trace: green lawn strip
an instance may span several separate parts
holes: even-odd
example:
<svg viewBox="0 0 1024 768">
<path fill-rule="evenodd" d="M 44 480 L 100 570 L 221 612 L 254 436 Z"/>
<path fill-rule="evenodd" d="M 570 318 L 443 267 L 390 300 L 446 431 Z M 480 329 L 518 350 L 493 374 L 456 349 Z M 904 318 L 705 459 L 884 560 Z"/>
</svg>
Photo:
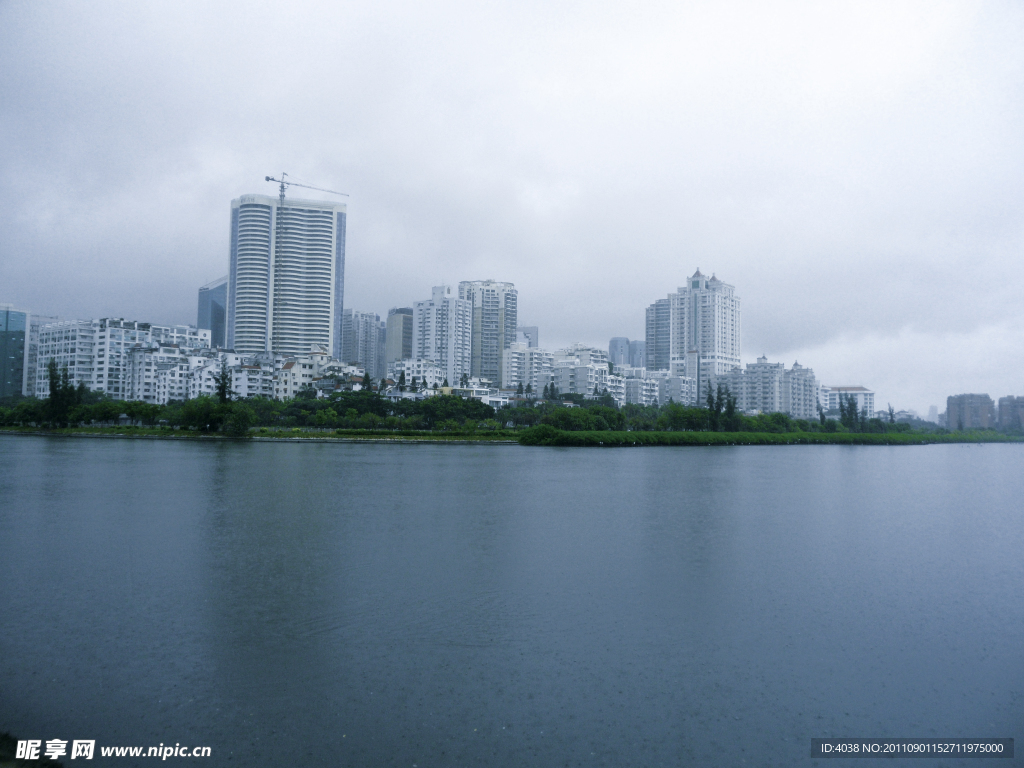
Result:
<svg viewBox="0 0 1024 768">
<path fill-rule="evenodd" d="M 779 445 L 812 444 L 867 445 L 916 445 L 944 443 L 1020 442 L 1023 438 L 991 433 L 957 433 L 942 435 L 895 433 L 815 433 L 801 432 L 779 433 L 713 432 L 664 432 L 562 431 L 547 427 L 536 427 L 521 432 L 519 442 L 524 445 L 587 447 L 605 447 L 667 445 Z"/>
<path fill-rule="evenodd" d="M 278 439 L 350 440 L 455 441 L 493 442 L 497 441 L 516 442 L 519 433 L 507 430 L 469 432 L 362 430 L 336 429 L 324 430 L 297 428 L 257 428 L 249 432 L 249 437 L 271 440 Z M 148 437 L 175 439 L 238 439 L 224 433 L 182 429 L 177 430 L 155 427 L 110 426 L 106 427 L 74 427 L 59 429 L 47 429 L 29 426 L 0 427 L 0 432 L 40 435 L 67 436 Z"/>
</svg>

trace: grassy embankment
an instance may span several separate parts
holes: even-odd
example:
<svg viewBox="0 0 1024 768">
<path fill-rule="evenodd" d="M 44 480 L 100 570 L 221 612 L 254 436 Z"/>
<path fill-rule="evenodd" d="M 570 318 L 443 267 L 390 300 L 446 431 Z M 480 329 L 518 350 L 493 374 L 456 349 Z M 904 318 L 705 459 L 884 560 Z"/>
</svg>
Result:
<svg viewBox="0 0 1024 768">
<path fill-rule="evenodd" d="M 57 436 L 81 436 L 213 440 L 220 439 L 231 440 L 254 438 L 265 439 L 373 440 L 466 442 L 515 442 L 521 433 L 508 430 L 463 432 L 422 430 L 414 431 L 296 428 L 252 428 L 245 437 L 232 436 L 224 432 L 206 432 L 195 430 L 159 427 L 111 426 L 70 427 L 49 429 L 31 426 L 2 426 L 0 434 L 8 433 Z"/>
<path fill-rule="evenodd" d="M 945 433 L 856 433 L 792 432 L 774 433 L 752 432 L 654 431 L 564 431 L 545 425 L 522 430 L 433 431 L 427 430 L 411 431 L 297 428 L 254 428 L 242 439 L 225 433 L 160 427 L 103 426 L 46 429 L 30 426 L 0 427 L 0 434 L 7 433 L 61 436 L 80 436 L 209 440 L 233 440 L 253 438 L 272 440 L 389 441 L 436 442 L 513 442 L 533 446 L 590 447 L 753 445 L 800 445 L 823 444 L 856 445 L 919 445 L 943 443 L 991 443 L 1024 442 L 1024 438 L 987 431 Z"/>
<path fill-rule="evenodd" d="M 1024 438 L 1004 435 L 990 431 L 941 434 L 913 433 L 844 433 L 800 432 L 772 433 L 679 431 L 671 432 L 641 431 L 624 432 L 614 431 L 561 431 L 546 425 L 529 429 L 519 434 L 519 442 L 524 445 L 581 447 L 672 446 L 827 444 L 854 445 L 918 445 L 940 443 L 1023 442 Z"/>
</svg>

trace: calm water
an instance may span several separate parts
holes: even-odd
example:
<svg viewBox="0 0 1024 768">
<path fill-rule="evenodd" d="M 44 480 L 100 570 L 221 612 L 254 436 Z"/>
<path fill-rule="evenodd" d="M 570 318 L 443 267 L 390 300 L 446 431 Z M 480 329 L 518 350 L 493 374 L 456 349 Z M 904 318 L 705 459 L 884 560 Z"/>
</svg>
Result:
<svg viewBox="0 0 1024 768">
<path fill-rule="evenodd" d="M 215 765 L 510 766 L 808 765 L 811 737 L 1016 737 L 1024 750 L 1024 446 L 552 449 L 493 446 L 246 444 L 0 437 L 0 728 L 24 738 L 89 738 L 106 745 L 209 744 Z M 917 760 L 912 767 L 978 763 Z"/>
</svg>

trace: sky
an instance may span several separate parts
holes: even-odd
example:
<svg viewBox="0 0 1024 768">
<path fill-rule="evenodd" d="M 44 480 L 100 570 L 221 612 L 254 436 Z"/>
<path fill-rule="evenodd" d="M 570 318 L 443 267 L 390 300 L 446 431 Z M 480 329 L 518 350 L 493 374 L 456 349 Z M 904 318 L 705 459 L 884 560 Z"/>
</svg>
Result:
<svg viewBox="0 0 1024 768">
<path fill-rule="evenodd" d="M 0 0 L 0 301 L 41 314 L 195 323 L 197 287 L 227 273 L 230 200 L 244 193 L 277 194 L 264 177 L 286 172 L 298 181 L 349 193 L 345 307 L 381 313 L 429 297 L 432 285 L 485 278 L 516 283 L 521 325 L 539 325 L 541 346 L 553 349 L 577 341 L 606 348 L 611 336 L 644 337 L 644 307 L 676 290 L 698 267 L 733 285 L 742 301 L 743 356 L 812 367 L 823 384 L 860 384 L 875 390 L 877 406 L 926 410 L 959 392 L 1024 395 L 1024 6 L 1015 2 L 898 2 L 516 3 L 158 2 Z"/>
</svg>

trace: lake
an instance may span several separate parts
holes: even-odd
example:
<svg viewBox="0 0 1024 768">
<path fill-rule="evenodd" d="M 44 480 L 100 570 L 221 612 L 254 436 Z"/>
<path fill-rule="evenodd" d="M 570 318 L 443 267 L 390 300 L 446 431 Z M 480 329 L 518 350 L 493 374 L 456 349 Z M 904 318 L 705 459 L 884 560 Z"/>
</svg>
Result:
<svg viewBox="0 0 1024 768">
<path fill-rule="evenodd" d="M 1021 737 L 1024 705 L 1024 445 L 840 446 L 578 449 L 461 445 L 200 442 L 0 436 L 0 727 L 22 739 L 96 739 L 98 764 L 132 765 L 124 758 L 99 760 L 99 745 L 208 745 L 211 765 L 368 766 L 551 766 L 808 765 L 814 737 Z M 912 765 L 968 765 L 976 760 L 927 760 Z"/>
</svg>

